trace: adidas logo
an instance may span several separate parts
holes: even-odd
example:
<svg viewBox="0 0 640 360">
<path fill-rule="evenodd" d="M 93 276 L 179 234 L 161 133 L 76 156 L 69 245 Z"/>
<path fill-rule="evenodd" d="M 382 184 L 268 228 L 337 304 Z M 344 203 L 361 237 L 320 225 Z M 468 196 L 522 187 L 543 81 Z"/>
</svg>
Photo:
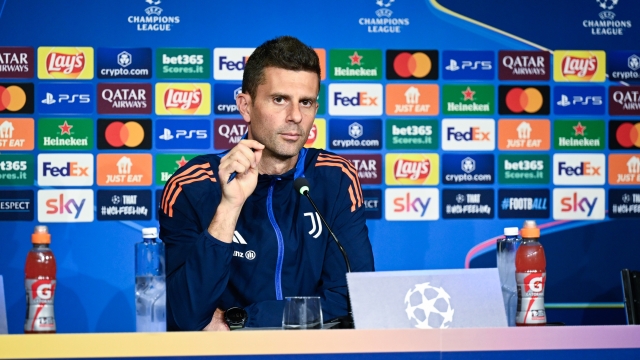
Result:
<svg viewBox="0 0 640 360">
<path fill-rule="evenodd" d="M 240 234 L 238 231 L 234 231 L 233 242 L 236 243 L 244 245 L 247 245 L 247 243 L 244 239 Z"/>
</svg>

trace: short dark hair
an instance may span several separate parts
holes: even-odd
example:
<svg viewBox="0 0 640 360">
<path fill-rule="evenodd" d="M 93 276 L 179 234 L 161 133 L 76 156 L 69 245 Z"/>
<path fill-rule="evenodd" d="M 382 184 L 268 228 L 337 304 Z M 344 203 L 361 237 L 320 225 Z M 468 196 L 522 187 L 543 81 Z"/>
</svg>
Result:
<svg viewBox="0 0 640 360">
<path fill-rule="evenodd" d="M 264 69 L 268 67 L 280 68 L 287 70 L 312 72 L 318 74 L 318 90 L 320 83 L 320 68 L 319 59 L 314 49 L 292 36 L 282 36 L 265 42 L 254 50 L 249 58 L 244 69 L 242 87 L 242 92 L 250 95 L 253 100 L 256 95 L 258 86 L 264 83 Z"/>
</svg>

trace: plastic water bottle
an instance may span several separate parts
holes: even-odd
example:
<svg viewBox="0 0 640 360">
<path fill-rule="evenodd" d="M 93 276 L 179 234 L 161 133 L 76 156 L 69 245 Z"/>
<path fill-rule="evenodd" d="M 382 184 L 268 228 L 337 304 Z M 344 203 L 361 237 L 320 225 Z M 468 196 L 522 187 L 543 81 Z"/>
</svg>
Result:
<svg viewBox="0 0 640 360">
<path fill-rule="evenodd" d="M 142 230 L 143 236 L 143 242 L 135 244 L 136 300 L 136 332 L 166 332 L 166 293 L 164 243 L 157 241 L 157 228 L 145 228 Z"/>
<path fill-rule="evenodd" d="M 25 267 L 25 285 L 27 308 L 24 330 L 26 334 L 39 333 L 56 333 L 56 325 L 54 311 L 54 298 L 56 287 L 56 263 L 54 255 L 49 246 L 51 239 L 47 226 L 39 225 L 34 228 L 31 240 L 33 245 L 32 249 L 28 252 Z"/>
<path fill-rule="evenodd" d="M 504 238 L 497 240 L 497 263 L 506 315 L 509 326 L 515 326 L 515 320 L 517 305 L 517 291 L 515 271 L 515 262 L 516 252 L 519 244 L 518 231 L 517 227 L 504 228 Z"/>
<path fill-rule="evenodd" d="M 543 326 L 547 324 L 546 311 L 544 305 L 544 291 L 546 279 L 546 259 L 543 247 L 539 241 L 540 231 L 534 220 L 526 220 L 521 232 L 522 238 L 522 242 L 517 251 L 516 256 L 516 280 L 518 288 L 518 304 L 516 316 L 516 326 Z"/>
</svg>

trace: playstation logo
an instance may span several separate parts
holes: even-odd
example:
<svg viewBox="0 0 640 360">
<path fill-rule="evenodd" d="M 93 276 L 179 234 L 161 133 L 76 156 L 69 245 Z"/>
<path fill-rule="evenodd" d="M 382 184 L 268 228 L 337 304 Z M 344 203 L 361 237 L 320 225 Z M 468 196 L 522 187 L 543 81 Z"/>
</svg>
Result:
<svg viewBox="0 0 640 360">
<path fill-rule="evenodd" d="M 445 69 L 451 71 L 456 71 L 460 69 L 460 68 L 458 65 L 456 60 L 452 59 L 450 59 L 450 61 L 449 65 L 446 66 Z"/>
<path fill-rule="evenodd" d="M 47 92 L 46 94 L 46 98 L 41 101 L 43 104 L 50 105 L 56 103 L 56 101 L 51 93 Z"/>
<path fill-rule="evenodd" d="M 158 137 L 161 139 L 167 141 L 173 139 L 174 137 L 172 134 L 170 129 L 164 128 L 164 130 L 163 134 Z"/>
<path fill-rule="evenodd" d="M 562 96 L 561 94 L 561 101 L 560 99 L 557 103 L 557 105 L 565 107 L 571 105 L 571 102 L 568 101 L 568 96 L 563 94 Z"/>
</svg>

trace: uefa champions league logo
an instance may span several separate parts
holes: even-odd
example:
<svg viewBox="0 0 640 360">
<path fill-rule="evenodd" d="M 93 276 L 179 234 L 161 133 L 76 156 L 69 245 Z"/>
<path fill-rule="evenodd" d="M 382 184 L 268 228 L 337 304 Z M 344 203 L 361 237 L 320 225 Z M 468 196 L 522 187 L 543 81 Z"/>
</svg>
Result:
<svg viewBox="0 0 640 360">
<path fill-rule="evenodd" d="M 450 296 L 443 288 L 431 286 L 429 282 L 425 283 L 417 284 L 406 293 L 405 297 L 406 313 L 409 319 L 415 327 L 420 329 L 447 328 L 452 324 L 454 311 L 451 306 L 450 301 Z"/>
<path fill-rule="evenodd" d="M 596 0 L 599 4 L 600 7 L 606 10 L 612 10 L 617 4 L 619 0 Z"/>
</svg>

